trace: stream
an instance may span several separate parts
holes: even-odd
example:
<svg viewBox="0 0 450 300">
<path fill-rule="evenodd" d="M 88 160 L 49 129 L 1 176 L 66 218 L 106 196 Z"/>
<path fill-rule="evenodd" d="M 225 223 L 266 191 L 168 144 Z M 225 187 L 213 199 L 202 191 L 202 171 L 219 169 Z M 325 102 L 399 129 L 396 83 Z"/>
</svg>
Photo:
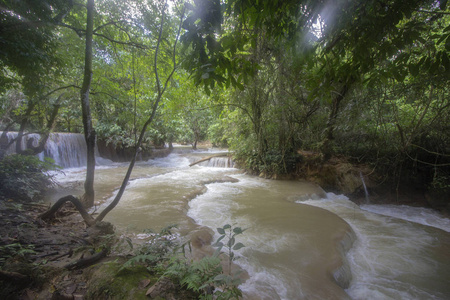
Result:
<svg viewBox="0 0 450 300">
<path fill-rule="evenodd" d="M 190 163 L 211 155 L 214 151 L 191 151 L 179 146 L 170 156 L 137 163 L 121 202 L 104 220 L 111 222 L 120 230 L 138 233 L 145 229 L 159 230 L 171 224 L 178 224 L 176 232 L 180 239 L 196 238 L 214 234 L 213 241 L 218 237 L 216 229 L 228 223 L 246 229 L 237 239 L 246 246 L 236 252 L 236 264 L 246 271 L 250 277 L 240 285 L 245 299 L 450 299 L 450 220 L 429 209 L 390 205 L 356 205 L 345 196 L 326 193 L 316 184 L 298 181 L 275 181 L 247 175 L 240 170 L 230 167 L 230 162 L 223 158 L 218 157 L 189 168 Z M 128 164 L 116 163 L 107 163 L 96 168 L 95 187 L 99 211 L 112 200 L 125 174 Z M 85 172 L 84 168 L 69 168 L 55 178 L 63 188 L 51 195 L 54 200 L 68 194 L 82 194 Z"/>
</svg>

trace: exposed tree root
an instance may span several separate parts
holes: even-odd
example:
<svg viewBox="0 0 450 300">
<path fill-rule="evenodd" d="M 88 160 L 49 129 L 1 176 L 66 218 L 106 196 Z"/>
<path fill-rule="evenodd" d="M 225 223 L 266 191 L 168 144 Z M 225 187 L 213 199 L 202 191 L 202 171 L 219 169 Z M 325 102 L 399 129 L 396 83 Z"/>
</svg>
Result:
<svg viewBox="0 0 450 300">
<path fill-rule="evenodd" d="M 68 256 L 70 259 L 71 255 L 72 257 L 73 251 L 71 248 L 69 251 L 65 253 L 51 259 L 48 261 L 55 261 L 65 256 Z"/>
<path fill-rule="evenodd" d="M 107 256 L 108 252 L 108 249 L 104 248 L 101 251 L 87 258 L 83 258 L 76 261 L 65 266 L 63 267 L 69 270 L 73 270 L 80 269 L 90 266 L 98 262 L 102 259 Z"/>
<path fill-rule="evenodd" d="M 0 270 L 0 279 L 4 279 L 10 281 L 22 281 L 30 279 L 28 277 L 28 276 L 16 272 L 12 272 Z"/>
<path fill-rule="evenodd" d="M 43 220 L 50 219 L 54 218 L 56 213 L 61 207 L 61 206 L 67 202 L 71 202 L 76 208 L 80 213 L 83 219 L 86 223 L 88 226 L 92 226 L 96 224 L 96 220 L 87 212 L 80 200 L 75 197 L 71 195 L 69 195 L 59 199 L 48 211 L 40 215 L 40 218 Z"/>
</svg>

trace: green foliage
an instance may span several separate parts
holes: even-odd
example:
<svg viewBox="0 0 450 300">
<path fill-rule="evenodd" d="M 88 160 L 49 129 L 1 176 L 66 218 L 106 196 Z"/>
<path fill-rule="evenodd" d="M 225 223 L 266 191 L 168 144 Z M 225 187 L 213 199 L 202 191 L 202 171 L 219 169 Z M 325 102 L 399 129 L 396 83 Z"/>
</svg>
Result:
<svg viewBox="0 0 450 300">
<path fill-rule="evenodd" d="M 96 132 L 99 138 L 105 141 L 107 145 L 111 143 L 115 146 L 121 146 L 125 148 L 129 147 L 133 147 L 135 143 L 134 137 L 130 136 L 117 124 L 111 124 L 99 123 L 96 127 Z"/>
<path fill-rule="evenodd" d="M 236 259 L 234 250 L 236 251 L 246 246 L 239 242 L 236 243 L 236 236 L 241 235 L 245 231 L 239 227 L 234 227 L 229 224 L 227 224 L 222 227 L 217 229 L 217 232 L 221 235 L 213 245 L 215 247 L 217 247 L 215 255 L 219 255 L 224 247 L 227 250 L 228 258 L 229 275 L 231 275 L 232 262 Z"/>
<path fill-rule="evenodd" d="M 215 123 L 210 126 L 209 125 L 207 136 L 208 136 L 208 140 L 211 142 L 214 147 L 227 147 L 228 145 L 227 139 L 225 133 L 225 128 L 219 123 Z"/>
<path fill-rule="evenodd" d="M 450 176 L 440 175 L 438 175 L 434 177 L 432 182 L 431 184 L 432 188 L 436 189 L 445 190 L 450 190 Z"/>
<path fill-rule="evenodd" d="M 168 277 L 175 281 L 180 282 L 182 286 L 199 294 L 199 299 L 221 299 L 225 300 L 232 299 L 240 299 L 242 294 L 238 287 L 241 282 L 238 276 L 240 272 L 231 272 L 232 262 L 236 259 L 235 252 L 245 246 L 241 243 L 236 241 L 236 237 L 244 232 L 240 227 L 233 227 L 228 224 L 216 229 L 220 236 L 213 246 L 218 248 L 213 256 L 207 256 L 199 260 L 193 261 L 188 261 L 185 255 L 185 245 L 181 246 L 183 255 L 178 254 L 172 257 L 165 269 L 163 276 Z M 228 264 L 228 274 L 224 273 L 220 257 L 222 248 L 226 248 Z M 189 249 L 191 245 L 188 243 Z"/>
<path fill-rule="evenodd" d="M 156 264 L 160 263 L 165 260 L 170 251 L 174 249 L 176 245 L 173 239 L 172 231 L 171 230 L 177 226 L 175 225 L 169 225 L 161 230 L 160 233 L 154 233 L 147 231 L 145 232 L 150 235 L 150 240 L 145 243 L 141 245 L 135 246 L 128 240 L 127 242 L 133 252 L 131 254 L 133 257 L 123 264 L 122 269 L 130 268 L 135 265 L 141 265 L 146 266 L 149 270 L 157 265 Z"/>
<path fill-rule="evenodd" d="M 14 155 L 5 156 L 0 162 L 0 184 L 2 188 L 0 191 L 4 197 L 18 198 L 28 200 L 37 200 L 41 198 L 43 193 L 48 187 L 52 185 L 52 181 L 53 175 L 49 172 L 57 170 L 58 168 L 51 159 L 46 158 L 43 162 L 37 156 L 21 155 L 14 154 Z"/>
<path fill-rule="evenodd" d="M 272 175 L 291 174 L 295 172 L 297 167 L 297 164 L 301 162 L 301 155 L 294 153 L 284 153 L 274 150 L 270 150 L 262 155 L 255 152 L 250 154 L 246 153 L 237 153 L 237 161 L 244 161 L 243 165 L 245 169 L 249 170 L 253 173 L 258 174 L 263 173 L 267 175 Z"/>
<path fill-rule="evenodd" d="M 0 246 L 0 266 L 4 264 L 7 259 L 12 258 L 24 258 L 29 255 L 37 253 L 34 250 L 34 245 L 23 245 L 19 243 L 12 243 L 14 244 L 3 245 L 5 246 Z"/>
</svg>

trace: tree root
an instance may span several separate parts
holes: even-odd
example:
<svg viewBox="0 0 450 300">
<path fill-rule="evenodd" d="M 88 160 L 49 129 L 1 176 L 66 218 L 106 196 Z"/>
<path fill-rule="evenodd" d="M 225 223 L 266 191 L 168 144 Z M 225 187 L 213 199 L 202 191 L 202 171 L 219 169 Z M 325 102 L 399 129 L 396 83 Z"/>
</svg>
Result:
<svg viewBox="0 0 450 300">
<path fill-rule="evenodd" d="M 96 224 L 96 220 L 92 218 L 92 217 L 86 210 L 83 205 L 81 201 L 75 197 L 71 195 L 69 195 L 59 199 L 48 211 L 44 213 L 39 216 L 42 220 L 52 219 L 55 218 L 55 215 L 57 211 L 61 208 L 61 206 L 67 202 L 71 202 L 79 212 L 81 215 L 83 219 L 88 226 L 92 226 Z"/>
<path fill-rule="evenodd" d="M 4 279 L 10 281 L 24 281 L 29 279 L 29 277 L 20 273 L 0 270 L 0 279 Z"/>
<path fill-rule="evenodd" d="M 105 248 L 104 247 L 101 251 L 87 258 L 83 258 L 76 261 L 65 266 L 63 267 L 69 270 L 73 270 L 80 269 L 90 266 L 96 263 L 105 257 L 106 257 L 109 251 Z"/>
<path fill-rule="evenodd" d="M 69 258 L 73 255 L 73 251 L 71 248 L 69 251 L 65 253 L 51 259 L 48 261 L 55 261 L 65 256 L 68 256 Z"/>
</svg>

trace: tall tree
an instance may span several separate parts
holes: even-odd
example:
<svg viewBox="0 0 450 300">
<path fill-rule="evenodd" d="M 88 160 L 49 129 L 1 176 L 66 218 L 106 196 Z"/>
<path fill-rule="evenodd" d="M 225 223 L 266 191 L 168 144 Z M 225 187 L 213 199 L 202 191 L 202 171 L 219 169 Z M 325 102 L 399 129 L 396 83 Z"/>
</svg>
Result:
<svg viewBox="0 0 450 300">
<path fill-rule="evenodd" d="M 43 219 L 52 217 L 57 210 L 66 202 L 70 201 L 76 206 L 86 223 L 90 226 L 94 225 L 103 220 L 108 213 L 118 204 L 125 190 L 133 169 L 148 126 L 154 121 L 160 103 L 178 66 L 177 57 L 177 47 L 181 29 L 181 24 L 184 14 L 184 9 L 180 10 L 179 20 L 179 24 L 175 32 L 171 25 L 168 21 L 166 0 L 156 7 L 159 14 L 159 20 L 158 33 L 156 37 L 156 46 L 153 58 L 153 69 L 155 77 L 155 86 L 156 94 L 149 110 L 149 115 L 142 127 L 137 141 L 135 145 L 134 154 L 130 163 L 128 169 L 117 194 L 112 202 L 94 219 L 86 210 L 78 199 L 73 196 L 67 196 L 60 199 L 49 210 L 41 216 Z M 170 50 L 166 49 L 170 54 L 171 67 L 163 82 L 161 78 L 161 70 L 166 64 L 161 62 L 163 55 L 161 54 L 163 45 L 163 33 L 166 25 L 174 34 L 173 44 Z"/>
<path fill-rule="evenodd" d="M 94 19 L 94 0 L 88 0 L 86 8 L 87 9 L 86 20 L 85 43 L 85 57 L 83 83 L 80 91 L 81 105 L 84 132 L 87 148 L 87 162 L 86 179 L 84 184 L 85 192 L 83 199 L 83 201 L 86 207 L 92 207 L 94 203 L 95 193 L 94 189 L 95 167 L 95 155 L 96 135 L 92 124 L 92 120 L 89 97 L 90 90 L 93 73 L 92 67 L 93 51 L 93 41 Z"/>
</svg>

